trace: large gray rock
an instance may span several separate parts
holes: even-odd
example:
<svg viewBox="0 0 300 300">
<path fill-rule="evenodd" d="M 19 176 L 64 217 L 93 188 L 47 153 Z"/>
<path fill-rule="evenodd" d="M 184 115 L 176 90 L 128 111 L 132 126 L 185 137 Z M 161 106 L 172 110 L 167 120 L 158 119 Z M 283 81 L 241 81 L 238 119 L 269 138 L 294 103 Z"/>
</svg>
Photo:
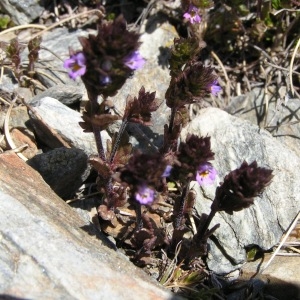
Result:
<svg viewBox="0 0 300 300">
<path fill-rule="evenodd" d="M 69 108 L 54 98 L 49 97 L 45 97 L 33 103 L 34 109 L 46 124 L 57 132 L 64 140 L 68 142 L 70 146 L 83 150 L 87 156 L 96 155 L 97 151 L 93 133 L 85 133 L 78 123 L 83 121 L 80 113 Z M 48 134 L 48 133 L 40 124 L 34 115 L 30 112 L 31 119 L 33 122 L 36 133 L 43 142 L 51 148 L 57 148 L 57 141 L 53 140 L 53 136 Z M 103 140 L 104 148 L 106 145 L 106 140 L 110 138 L 106 131 L 102 131 L 101 133 Z"/>
<path fill-rule="evenodd" d="M 197 193 L 196 209 L 199 214 L 210 212 L 210 208 L 217 185 L 230 171 L 239 167 L 245 159 L 249 164 L 256 159 L 259 166 L 268 168 L 273 170 L 274 178 L 261 197 L 256 199 L 254 205 L 249 208 L 239 212 L 235 212 L 232 216 L 223 212 L 217 213 L 210 227 L 219 222 L 221 226 L 215 233 L 217 243 L 210 241 L 210 252 L 208 258 L 208 265 L 210 269 L 218 273 L 227 273 L 241 266 L 246 261 L 246 254 L 245 247 L 254 244 L 265 250 L 272 248 L 280 239 L 300 209 L 300 159 L 295 153 L 273 137 L 266 131 L 261 129 L 247 121 L 231 116 L 225 112 L 215 108 L 201 109 L 199 116 L 192 121 L 182 132 L 183 141 L 188 133 L 204 136 L 211 136 L 212 149 L 215 153 L 213 164 L 218 171 L 218 178 L 214 186 L 200 188 L 195 182 L 191 185 Z"/>
<path fill-rule="evenodd" d="M 245 95 L 238 96 L 232 99 L 229 105 L 224 110 L 233 115 L 238 116 L 243 119 L 248 120 L 262 128 L 266 129 L 275 137 L 300 156 L 300 100 L 295 98 L 288 99 L 286 93 L 282 87 L 280 90 L 283 97 L 279 98 L 277 89 L 269 90 L 267 96 L 262 88 L 256 88 Z"/>
<path fill-rule="evenodd" d="M 13 22 L 17 25 L 25 25 L 32 22 L 40 16 L 44 10 L 44 9 L 41 5 L 42 1 L 38 0 L 1 0 L 0 5 L 1 10 L 2 10 L 10 16 Z"/>
<path fill-rule="evenodd" d="M 108 243 L 105 238 L 91 224 L 87 223 L 70 207 L 56 195 L 42 179 L 39 174 L 21 160 L 13 153 L 7 153 L 0 156 L 0 267 L 0 298 L 4 299 L 4 295 L 25 299 L 152 299 L 177 299 L 168 292 L 160 287 L 143 272 L 126 260 L 117 252 L 107 247 Z"/>
</svg>

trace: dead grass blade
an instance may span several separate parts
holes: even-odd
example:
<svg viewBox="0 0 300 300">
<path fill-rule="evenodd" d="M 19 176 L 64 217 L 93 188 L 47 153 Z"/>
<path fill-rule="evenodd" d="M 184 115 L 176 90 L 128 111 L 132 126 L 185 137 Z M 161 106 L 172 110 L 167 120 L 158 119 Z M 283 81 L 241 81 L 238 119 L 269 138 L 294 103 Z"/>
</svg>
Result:
<svg viewBox="0 0 300 300">
<path fill-rule="evenodd" d="M 289 77 L 291 89 L 291 93 L 293 97 L 294 96 L 295 92 L 293 84 L 292 76 L 293 74 L 293 67 L 296 54 L 300 45 L 300 38 L 299 38 L 292 55 L 290 64 L 289 69 Z"/>
<path fill-rule="evenodd" d="M 279 252 L 281 248 L 285 242 L 292 231 L 295 227 L 297 223 L 300 218 L 300 213 L 299 211 L 296 217 L 290 227 L 282 240 L 275 251 L 274 252 L 269 260 L 264 267 L 260 270 L 259 274 L 262 274 L 267 268 L 271 263 L 275 257 Z"/>
<path fill-rule="evenodd" d="M 21 25 L 12 27 L 0 32 L 0 36 L 2 36 L 10 32 L 31 28 L 39 29 L 43 30 L 47 29 L 47 27 L 43 25 L 35 24 L 28 24 L 24 25 Z"/>
<path fill-rule="evenodd" d="M 9 121 L 11 112 L 17 97 L 15 97 L 15 99 L 11 102 L 7 112 L 6 113 L 4 123 L 4 134 L 7 141 L 10 147 L 22 160 L 27 161 L 27 159 L 23 154 L 18 151 L 20 151 L 24 149 L 24 147 L 26 147 L 29 145 L 23 145 L 20 147 L 16 147 L 16 146 L 10 134 L 9 127 Z"/>
<path fill-rule="evenodd" d="M 87 11 L 74 15 L 73 15 L 58 22 L 50 26 L 45 28 L 45 29 L 36 34 L 32 37 L 31 36 L 30 40 L 40 36 L 46 32 L 55 28 L 61 25 L 62 24 L 77 18 L 90 14 L 96 13 L 103 17 L 104 15 L 102 11 L 97 9 L 92 9 L 94 10 Z"/>
</svg>

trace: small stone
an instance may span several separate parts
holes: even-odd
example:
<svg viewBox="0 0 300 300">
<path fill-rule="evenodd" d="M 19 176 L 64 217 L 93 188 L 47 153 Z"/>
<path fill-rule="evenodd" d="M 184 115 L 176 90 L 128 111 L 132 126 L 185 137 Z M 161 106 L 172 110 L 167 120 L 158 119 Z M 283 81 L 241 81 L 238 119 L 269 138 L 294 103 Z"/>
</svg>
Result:
<svg viewBox="0 0 300 300">
<path fill-rule="evenodd" d="M 27 161 L 27 163 L 41 174 L 43 178 L 60 197 L 64 199 L 69 199 L 73 197 L 75 193 L 87 178 L 90 172 L 90 167 L 87 162 L 88 158 L 84 151 L 74 148 L 57 148 L 45 153 L 39 154 Z"/>
</svg>

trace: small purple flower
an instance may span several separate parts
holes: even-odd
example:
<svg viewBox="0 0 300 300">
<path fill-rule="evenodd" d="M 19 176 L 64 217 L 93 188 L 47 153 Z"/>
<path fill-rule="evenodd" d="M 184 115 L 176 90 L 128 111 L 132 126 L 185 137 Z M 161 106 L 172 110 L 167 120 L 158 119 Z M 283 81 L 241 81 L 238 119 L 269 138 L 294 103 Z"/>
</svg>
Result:
<svg viewBox="0 0 300 300">
<path fill-rule="evenodd" d="M 64 68 L 70 69 L 69 73 L 68 73 L 70 77 L 71 78 L 75 81 L 76 77 L 84 75 L 86 71 L 86 60 L 84 54 L 81 52 L 79 52 L 79 53 L 71 55 L 71 57 L 70 58 L 65 60 L 64 63 Z"/>
<path fill-rule="evenodd" d="M 212 95 L 216 96 L 217 94 L 218 93 L 222 91 L 222 89 L 218 84 L 217 80 L 213 80 L 215 81 L 210 85 L 210 90 L 212 94 Z"/>
<path fill-rule="evenodd" d="M 108 76 L 103 75 L 101 76 L 100 77 L 100 81 L 101 85 L 105 86 L 110 84 L 112 81 L 110 77 Z"/>
<path fill-rule="evenodd" d="M 196 175 L 196 179 L 199 185 L 201 186 L 205 185 L 209 185 L 213 183 L 216 177 L 217 173 L 216 169 L 213 167 L 211 163 L 207 162 L 203 163 L 198 167 Z"/>
<path fill-rule="evenodd" d="M 192 24 L 196 23 L 200 23 L 201 19 L 201 17 L 199 15 L 199 8 L 191 4 L 189 7 L 188 11 L 185 13 L 184 13 L 183 17 Z"/>
<path fill-rule="evenodd" d="M 172 167 L 171 165 L 167 165 L 161 177 L 169 177 L 171 173 Z"/>
<path fill-rule="evenodd" d="M 139 186 L 138 190 L 135 194 L 135 198 L 140 204 L 147 205 L 152 204 L 152 203 L 154 200 L 154 194 L 155 194 L 154 190 L 145 185 L 140 185 L 142 186 Z"/>
<path fill-rule="evenodd" d="M 145 64 L 145 60 L 140 54 L 138 51 L 134 51 L 134 52 L 127 56 L 124 61 L 124 64 L 128 67 L 133 70 L 141 69 L 144 65 Z"/>
</svg>

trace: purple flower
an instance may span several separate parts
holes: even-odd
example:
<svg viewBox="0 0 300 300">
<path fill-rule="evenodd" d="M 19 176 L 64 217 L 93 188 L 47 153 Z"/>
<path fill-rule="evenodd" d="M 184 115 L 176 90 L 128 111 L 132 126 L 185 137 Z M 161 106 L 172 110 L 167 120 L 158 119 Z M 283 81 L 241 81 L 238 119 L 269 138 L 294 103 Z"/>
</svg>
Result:
<svg viewBox="0 0 300 300">
<path fill-rule="evenodd" d="M 70 77 L 71 78 L 75 81 L 76 77 L 84 75 L 86 71 L 86 60 L 84 54 L 81 52 L 79 52 L 79 53 L 71 55 L 71 57 L 65 60 L 63 66 L 68 69 L 70 69 L 68 73 Z"/>
<path fill-rule="evenodd" d="M 172 169 L 172 166 L 171 165 L 167 165 L 162 175 L 162 177 L 169 177 Z"/>
<path fill-rule="evenodd" d="M 135 199 L 141 204 L 145 205 L 152 204 L 152 203 L 154 200 L 154 194 L 155 194 L 154 190 L 145 185 L 140 185 L 142 186 L 139 186 L 138 190 L 135 194 Z"/>
<path fill-rule="evenodd" d="M 105 86 L 110 84 L 112 81 L 110 77 L 108 76 L 103 75 L 101 76 L 100 77 L 100 81 L 101 85 Z"/>
<path fill-rule="evenodd" d="M 201 186 L 205 185 L 209 185 L 213 183 L 216 177 L 217 173 L 216 169 L 213 167 L 211 163 L 207 162 L 203 163 L 198 167 L 196 175 L 196 179 L 199 185 Z"/>
<path fill-rule="evenodd" d="M 201 19 L 201 17 L 199 15 L 199 8 L 191 4 L 189 7 L 188 11 L 185 13 L 184 13 L 183 17 L 192 24 L 196 23 L 200 23 Z"/>
<path fill-rule="evenodd" d="M 221 92 L 222 89 L 218 84 L 217 80 L 213 80 L 215 81 L 210 85 L 210 90 L 212 94 L 212 95 L 216 96 L 217 94 L 217 93 Z"/>
<path fill-rule="evenodd" d="M 143 67 L 145 63 L 145 59 L 142 57 L 138 51 L 134 51 L 134 52 L 127 56 L 124 61 L 124 64 L 128 67 L 133 70 L 135 70 L 139 69 Z"/>
</svg>

